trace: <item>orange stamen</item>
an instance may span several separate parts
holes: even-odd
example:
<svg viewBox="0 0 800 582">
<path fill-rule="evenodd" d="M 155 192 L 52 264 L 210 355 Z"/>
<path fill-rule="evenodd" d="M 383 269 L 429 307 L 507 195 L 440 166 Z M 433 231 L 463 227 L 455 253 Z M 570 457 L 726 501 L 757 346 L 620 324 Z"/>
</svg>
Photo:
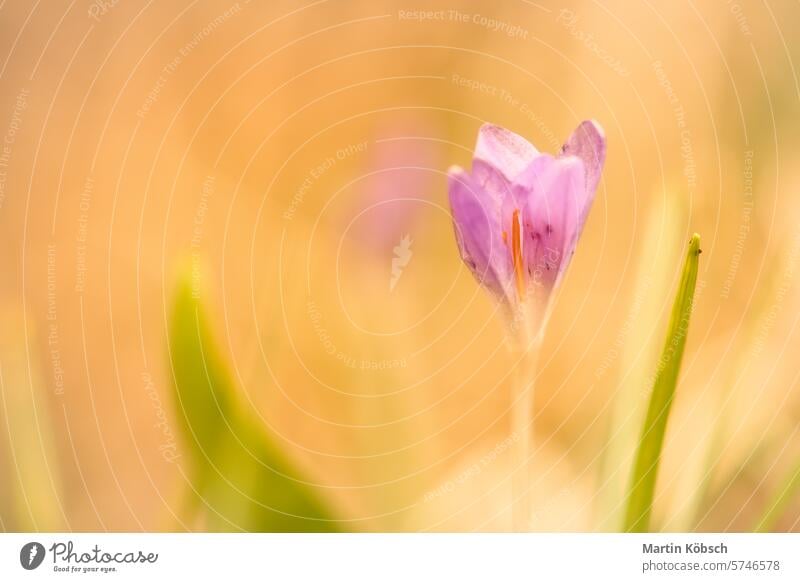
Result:
<svg viewBox="0 0 800 582">
<path fill-rule="evenodd" d="M 514 270 L 518 295 L 520 299 L 523 297 L 525 288 L 524 283 L 524 272 L 522 252 L 522 240 L 521 225 L 519 217 L 519 210 L 514 210 L 512 217 L 512 263 Z"/>
</svg>

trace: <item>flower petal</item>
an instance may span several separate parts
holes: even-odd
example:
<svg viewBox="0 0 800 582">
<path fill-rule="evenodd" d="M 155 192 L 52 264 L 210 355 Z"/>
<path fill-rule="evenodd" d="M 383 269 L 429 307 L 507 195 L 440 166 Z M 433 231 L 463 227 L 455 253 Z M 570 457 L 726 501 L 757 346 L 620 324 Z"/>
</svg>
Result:
<svg viewBox="0 0 800 582">
<path fill-rule="evenodd" d="M 523 221 L 522 232 L 530 231 L 533 227 L 524 225 L 524 209 L 530 205 L 532 199 L 537 199 L 546 196 L 544 188 L 550 182 L 549 178 L 544 181 L 545 176 L 549 176 L 553 171 L 553 167 L 556 161 L 551 155 L 543 154 L 536 157 L 522 173 L 517 176 L 517 180 L 513 183 L 509 183 L 506 187 L 507 193 L 501 203 L 500 222 L 505 239 L 509 240 L 513 232 L 514 220 L 514 212 L 521 211 Z M 522 241 L 523 253 L 525 252 L 525 241 Z M 510 252 L 511 245 L 507 245 Z"/>
<path fill-rule="evenodd" d="M 500 221 L 500 210 L 512 199 L 513 204 L 513 195 L 512 182 L 499 170 L 487 163 L 480 160 L 474 160 L 473 162 L 471 175 L 475 183 L 484 193 L 498 213 L 497 220 Z"/>
<path fill-rule="evenodd" d="M 499 221 L 499 213 L 495 201 L 485 194 L 481 188 L 469 174 L 461 168 L 453 167 L 448 171 L 449 185 L 449 196 L 456 237 L 461 257 L 478 281 L 499 297 L 504 297 L 508 286 L 509 268 L 509 261 L 503 241 Z"/>
<path fill-rule="evenodd" d="M 531 164 L 515 183 L 514 190 L 526 190 L 525 198 L 527 202 L 523 210 L 523 254 L 525 258 L 529 284 L 550 289 L 557 285 L 573 254 L 583 223 L 583 205 L 585 201 L 585 171 L 581 159 L 572 156 L 557 158 L 543 155 L 544 160 Z M 522 197 L 523 193 L 517 193 L 517 197 Z"/>
<path fill-rule="evenodd" d="M 480 129 L 474 154 L 474 162 L 480 161 L 502 173 L 509 181 L 513 181 L 519 173 L 523 171 L 539 153 L 534 146 L 521 136 L 502 127 L 490 124 L 483 124 Z M 473 164 L 473 175 L 481 186 L 487 177 L 483 174 L 487 166 L 479 164 Z"/>
<path fill-rule="evenodd" d="M 582 213 L 584 221 L 600 179 L 606 155 L 606 140 L 604 132 L 598 123 L 592 120 L 588 120 L 581 123 L 572 134 L 562 148 L 561 156 L 575 156 L 582 161 L 585 169 L 586 191 L 587 198 Z"/>
</svg>

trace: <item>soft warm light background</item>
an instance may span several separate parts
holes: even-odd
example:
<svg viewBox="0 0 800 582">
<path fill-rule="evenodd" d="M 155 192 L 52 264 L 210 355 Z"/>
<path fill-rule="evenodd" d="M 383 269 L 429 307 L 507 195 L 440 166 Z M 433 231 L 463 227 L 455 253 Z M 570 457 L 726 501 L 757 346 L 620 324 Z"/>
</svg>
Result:
<svg viewBox="0 0 800 582">
<path fill-rule="evenodd" d="M 0 177 L 0 395 L 0 529 L 202 529 L 203 523 L 176 524 L 173 516 L 188 486 L 166 355 L 166 320 L 179 270 L 188 262 L 204 274 L 200 289 L 222 348 L 244 393 L 283 446 L 358 530 L 496 530 L 510 527 L 509 374 L 512 367 L 495 307 L 459 261 L 448 211 L 445 173 L 449 164 L 469 165 L 477 127 L 486 120 L 525 135 L 542 150 L 554 152 L 581 119 L 596 118 L 608 132 L 608 159 L 603 181 L 547 333 L 537 396 L 537 528 L 556 530 L 614 530 L 632 451 L 686 242 L 695 230 L 704 241 L 697 301 L 659 484 L 656 516 L 662 529 L 748 530 L 800 461 L 798 380 L 800 219 L 797 122 L 799 101 L 797 3 L 748 0 L 685 2 L 357 2 L 348 0 L 246 2 L 7 1 L 0 3 L 0 133 L 9 155 Z M 408 234 L 411 257 L 391 290 L 393 249 Z M 792 504 L 780 526 L 800 530 L 800 503 Z M 445 11 L 441 19 L 419 22 L 405 13 L 419 9 Z M 506 24 L 499 30 L 472 20 L 476 14 Z"/>
</svg>

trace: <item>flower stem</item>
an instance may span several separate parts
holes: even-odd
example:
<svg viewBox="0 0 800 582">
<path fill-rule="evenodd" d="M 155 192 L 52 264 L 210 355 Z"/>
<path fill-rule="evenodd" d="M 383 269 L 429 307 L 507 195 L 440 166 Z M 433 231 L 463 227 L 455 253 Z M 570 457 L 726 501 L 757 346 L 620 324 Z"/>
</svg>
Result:
<svg viewBox="0 0 800 582">
<path fill-rule="evenodd" d="M 515 363 L 512 388 L 511 427 L 511 436 L 515 446 L 516 466 L 512 475 L 512 519 L 514 532 L 530 532 L 533 509 L 532 500 L 534 496 L 531 477 L 535 449 L 533 441 L 534 433 L 534 421 L 535 385 L 536 369 L 541 341 L 541 333 L 532 338 L 529 333 L 522 331 L 517 333 L 511 348 Z"/>
</svg>

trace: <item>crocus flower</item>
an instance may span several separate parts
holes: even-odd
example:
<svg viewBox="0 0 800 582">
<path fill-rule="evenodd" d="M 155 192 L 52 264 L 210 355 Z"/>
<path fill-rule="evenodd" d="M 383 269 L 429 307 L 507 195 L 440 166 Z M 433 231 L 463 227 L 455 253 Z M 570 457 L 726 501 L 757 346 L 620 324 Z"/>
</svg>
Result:
<svg viewBox="0 0 800 582">
<path fill-rule="evenodd" d="M 595 121 L 585 121 L 578 126 L 557 156 L 541 153 L 524 138 L 502 127 L 485 123 L 479 131 L 471 172 L 456 166 L 449 169 L 449 195 L 458 247 L 462 258 L 480 284 L 490 291 L 513 316 L 524 310 L 532 326 L 541 328 L 546 318 L 552 292 L 558 285 L 571 259 L 595 195 L 605 157 L 606 145 L 603 131 Z"/>
</svg>

